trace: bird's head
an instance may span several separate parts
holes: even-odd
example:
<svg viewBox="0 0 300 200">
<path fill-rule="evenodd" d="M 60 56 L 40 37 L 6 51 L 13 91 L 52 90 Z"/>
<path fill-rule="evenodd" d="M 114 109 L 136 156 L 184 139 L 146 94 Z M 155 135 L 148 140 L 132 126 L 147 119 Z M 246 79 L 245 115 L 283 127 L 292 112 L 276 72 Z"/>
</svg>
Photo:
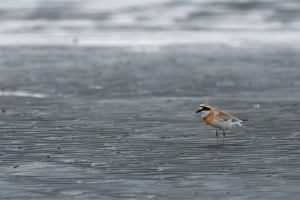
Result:
<svg viewBox="0 0 300 200">
<path fill-rule="evenodd" d="M 206 104 L 200 104 L 198 110 L 197 109 L 196 113 L 203 112 L 210 112 L 210 111 L 212 107 L 210 105 Z"/>
</svg>

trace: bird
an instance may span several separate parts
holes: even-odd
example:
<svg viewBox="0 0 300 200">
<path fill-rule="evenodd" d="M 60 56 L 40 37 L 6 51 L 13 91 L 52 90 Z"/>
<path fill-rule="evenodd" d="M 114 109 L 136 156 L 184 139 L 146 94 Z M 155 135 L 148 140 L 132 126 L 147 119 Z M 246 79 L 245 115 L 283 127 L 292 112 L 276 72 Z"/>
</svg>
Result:
<svg viewBox="0 0 300 200">
<path fill-rule="evenodd" d="M 225 138 L 225 130 L 230 129 L 236 126 L 242 126 L 242 123 L 246 121 L 247 120 L 239 119 L 237 118 L 220 109 L 214 108 L 211 106 L 207 104 L 200 104 L 198 109 L 195 113 L 201 113 L 202 118 L 205 123 L 215 128 L 217 140 L 217 146 L 218 144 L 218 129 L 221 129 L 223 132 L 223 138 L 221 146 L 223 146 Z"/>
</svg>

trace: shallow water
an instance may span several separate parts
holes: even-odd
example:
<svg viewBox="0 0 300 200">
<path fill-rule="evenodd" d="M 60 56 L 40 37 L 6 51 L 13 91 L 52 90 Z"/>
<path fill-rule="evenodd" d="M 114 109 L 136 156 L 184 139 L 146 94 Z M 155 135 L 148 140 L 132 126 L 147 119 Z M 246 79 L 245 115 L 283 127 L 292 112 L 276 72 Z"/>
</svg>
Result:
<svg viewBox="0 0 300 200">
<path fill-rule="evenodd" d="M 104 0 L 98 1 L 53 1 L 41 0 L 6 1 L 2 0 L 0 6 L 1 27 L 0 34 L 0 45 L 7 45 L 97 45 L 148 45 L 196 43 L 204 39 L 197 34 L 207 30 L 209 35 L 217 33 L 226 38 L 227 32 L 245 32 L 251 35 L 262 32 L 268 35 L 273 32 L 284 31 L 298 34 L 300 23 L 300 1 L 249 1 L 218 1 L 193 0 L 181 1 L 171 0 L 141 1 L 135 0 L 113 1 Z M 265 36 L 263 40 L 268 40 L 269 36 Z M 288 38 L 285 34 L 280 38 Z M 290 39 L 299 38 L 295 36 Z M 225 31 L 225 36 L 221 34 Z"/>
</svg>

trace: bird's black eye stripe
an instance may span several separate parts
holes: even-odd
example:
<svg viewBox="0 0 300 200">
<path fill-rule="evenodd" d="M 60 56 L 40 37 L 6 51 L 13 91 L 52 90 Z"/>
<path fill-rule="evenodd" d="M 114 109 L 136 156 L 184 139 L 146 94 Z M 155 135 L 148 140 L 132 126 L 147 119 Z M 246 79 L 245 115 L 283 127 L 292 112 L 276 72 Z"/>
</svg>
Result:
<svg viewBox="0 0 300 200">
<path fill-rule="evenodd" d="M 205 111 L 209 111 L 211 109 L 207 107 L 203 107 L 203 109 L 201 110 Z"/>
</svg>

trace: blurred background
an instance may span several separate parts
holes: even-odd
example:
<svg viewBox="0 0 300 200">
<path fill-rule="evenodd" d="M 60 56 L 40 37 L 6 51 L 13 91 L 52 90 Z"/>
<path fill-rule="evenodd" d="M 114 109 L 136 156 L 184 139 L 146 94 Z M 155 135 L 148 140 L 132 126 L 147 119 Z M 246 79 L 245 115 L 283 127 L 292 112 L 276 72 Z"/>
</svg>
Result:
<svg viewBox="0 0 300 200">
<path fill-rule="evenodd" d="M 71 0 L 0 0 L 0 162 L 0 199 L 198 199 L 299 199 L 300 171 L 300 101 L 300 33 L 300 0 Z M 249 119 L 245 126 L 228 131 L 224 146 L 220 148 L 216 144 L 215 131 L 210 127 L 205 125 L 195 112 L 200 103 L 208 103 L 243 119 Z"/>
<path fill-rule="evenodd" d="M 228 36 L 212 35 L 204 37 L 196 33 L 205 31 L 217 33 L 232 32 L 249 32 L 264 32 L 261 39 L 268 39 L 270 33 L 274 32 L 283 31 L 287 34 L 294 31 L 299 31 L 300 23 L 300 2 L 296 0 L 142 0 L 102 0 L 96 1 L 90 0 L 0 0 L 0 45 L 27 44 L 33 44 L 38 45 L 42 44 L 65 45 L 73 44 L 90 45 L 160 45 L 178 43 L 201 43 L 210 39 L 221 42 L 227 42 Z M 284 37 L 282 33 L 276 37 Z"/>
</svg>

